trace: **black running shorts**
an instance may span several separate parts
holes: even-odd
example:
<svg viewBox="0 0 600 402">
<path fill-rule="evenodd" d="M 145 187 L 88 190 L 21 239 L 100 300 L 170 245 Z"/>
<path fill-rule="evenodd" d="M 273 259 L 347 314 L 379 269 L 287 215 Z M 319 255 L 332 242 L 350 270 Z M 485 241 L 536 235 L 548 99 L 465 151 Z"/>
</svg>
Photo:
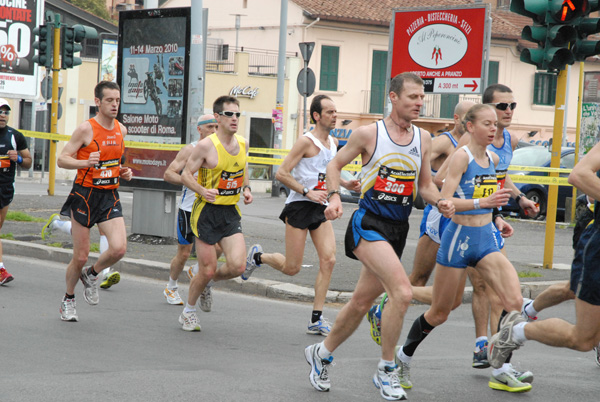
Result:
<svg viewBox="0 0 600 402">
<path fill-rule="evenodd" d="M 95 224 L 123 216 L 119 195 L 117 189 L 108 190 L 104 190 L 91 187 L 85 187 L 75 183 L 66 201 L 61 210 L 60 214 L 71 218 L 71 215 L 80 224 L 89 228 L 93 227 Z"/>
<path fill-rule="evenodd" d="M 222 239 L 242 232 L 241 221 L 241 217 L 237 205 L 216 205 L 203 201 L 197 200 L 194 204 L 192 212 L 191 223 L 195 236 L 205 243 L 210 245 L 214 245 Z"/>
<path fill-rule="evenodd" d="M 327 220 L 325 217 L 324 212 L 327 206 L 309 201 L 297 201 L 286 204 L 279 217 L 284 222 L 295 228 L 302 229 L 308 229 L 309 231 L 316 230 L 321 224 Z"/>
</svg>

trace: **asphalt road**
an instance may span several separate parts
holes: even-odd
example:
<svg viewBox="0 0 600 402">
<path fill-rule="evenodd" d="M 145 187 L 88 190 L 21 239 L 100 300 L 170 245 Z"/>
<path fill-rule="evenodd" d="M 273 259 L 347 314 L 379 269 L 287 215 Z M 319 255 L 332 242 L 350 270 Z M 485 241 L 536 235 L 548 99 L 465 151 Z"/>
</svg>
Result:
<svg viewBox="0 0 600 402">
<path fill-rule="evenodd" d="M 102 291 L 99 306 L 89 306 L 83 301 L 81 284 L 76 289 L 80 322 L 70 323 L 60 321 L 58 310 L 64 287 L 65 264 L 19 257 L 6 256 L 5 261 L 18 275 L 18 280 L 0 288 L 0 321 L 2 382 L 0 397 L 1 402 L 58 401 L 199 401 L 383 401 L 371 381 L 379 356 L 378 347 L 369 337 L 366 320 L 351 338 L 334 353 L 336 365 L 329 371 L 333 389 L 328 393 L 317 393 L 308 381 L 309 367 L 304 360 L 303 348 L 321 339 L 304 333 L 311 308 L 308 304 L 277 301 L 215 290 L 213 312 L 200 314 L 202 333 L 188 333 L 181 330 L 177 319 L 182 307 L 167 305 L 162 294 L 164 282 L 125 275 L 119 285 L 108 291 Z M 526 394 L 513 395 L 487 388 L 488 370 L 475 370 L 470 367 L 474 337 L 470 307 L 466 305 L 456 310 L 444 326 L 435 330 L 421 346 L 412 364 L 414 388 L 408 392 L 410 401 L 537 401 L 541 402 L 596 401 L 600 390 L 600 368 L 593 363 L 593 352 L 582 353 L 548 347 L 531 342 L 515 354 L 514 363 L 535 373 L 534 389 Z M 573 317 L 574 303 L 568 302 L 542 313 L 540 318 L 552 316 Z M 401 340 L 405 337 L 412 321 L 426 310 L 424 306 L 410 306 Z M 340 306 L 327 305 L 325 314 L 333 320 Z"/>
</svg>

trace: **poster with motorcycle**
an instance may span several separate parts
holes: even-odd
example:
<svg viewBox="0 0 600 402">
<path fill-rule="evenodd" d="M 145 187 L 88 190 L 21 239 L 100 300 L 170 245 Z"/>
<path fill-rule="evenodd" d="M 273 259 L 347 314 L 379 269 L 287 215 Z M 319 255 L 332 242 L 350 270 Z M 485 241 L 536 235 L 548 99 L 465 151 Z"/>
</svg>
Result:
<svg viewBox="0 0 600 402">
<path fill-rule="evenodd" d="M 118 83 L 121 87 L 121 106 L 119 119 L 128 128 L 128 140 L 161 144 L 181 144 L 185 142 L 187 105 L 188 72 L 190 25 L 190 8 L 158 9 L 121 12 L 119 20 L 119 46 L 117 68 Z M 160 182 L 159 186 L 168 186 L 163 181 L 163 175 L 167 167 L 176 155 L 178 151 L 162 150 L 158 146 L 153 149 L 126 148 L 126 165 L 132 169 L 136 179 L 131 183 L 132 187 L 147 187 L 156 188 L 156 181 Z"/>
<path fill-rule="evenodd" d="M 24 98 L 31 99 L 37 96 L 39 86 L 37 65 L 31 61 L 36 51 L 32 46 L 36 38 L 32 30 L 39 25 L 43 24 L 43 0 L 30 0 L 28 1 L 0 1 L 0 96 L 5 97 Z"/>
</svg>

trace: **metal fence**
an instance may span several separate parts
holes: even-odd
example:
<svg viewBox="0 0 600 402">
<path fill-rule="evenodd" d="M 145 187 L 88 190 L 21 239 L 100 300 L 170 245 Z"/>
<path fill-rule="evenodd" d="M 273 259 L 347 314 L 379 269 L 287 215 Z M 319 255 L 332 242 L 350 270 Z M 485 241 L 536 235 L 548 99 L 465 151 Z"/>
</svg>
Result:
<svg viewBox="0 0 600 402">
<path fill-rule="evenodd" d="M 239 51 L 249 53 L 249 75 L 272 76 L 277 76 L 278 51 L 264 50 L 245 47 L 241 47 Z M 236 51 L 235 47 L 224 44 L 224 45 L 207 45 L 206 67 L 206 71 L 232 73 L 234 68 L 234 60 Z M 286 57 L 298 57 L 298 52 L 286 52 Z"/>
</svg>

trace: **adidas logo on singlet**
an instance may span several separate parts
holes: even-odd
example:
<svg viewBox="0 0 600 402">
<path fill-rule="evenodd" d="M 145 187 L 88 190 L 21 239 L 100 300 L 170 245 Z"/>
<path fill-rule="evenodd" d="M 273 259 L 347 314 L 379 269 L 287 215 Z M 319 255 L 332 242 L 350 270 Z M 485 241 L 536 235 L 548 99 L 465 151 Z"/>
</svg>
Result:
<svg viewBox="0 0 600 402">
<path fill-rule="evenodd" d="M 238 163 L 236 162 L 234 162 L 234 167 L 239 167 Z"/>
<path fill-rule="evenodd" d="M 419 157 L 420 156 L 418 150 L 416 146 L 414 147 L 413 148 L 409 150 L 409 154 L 412 155 Z"/>
</svg>

